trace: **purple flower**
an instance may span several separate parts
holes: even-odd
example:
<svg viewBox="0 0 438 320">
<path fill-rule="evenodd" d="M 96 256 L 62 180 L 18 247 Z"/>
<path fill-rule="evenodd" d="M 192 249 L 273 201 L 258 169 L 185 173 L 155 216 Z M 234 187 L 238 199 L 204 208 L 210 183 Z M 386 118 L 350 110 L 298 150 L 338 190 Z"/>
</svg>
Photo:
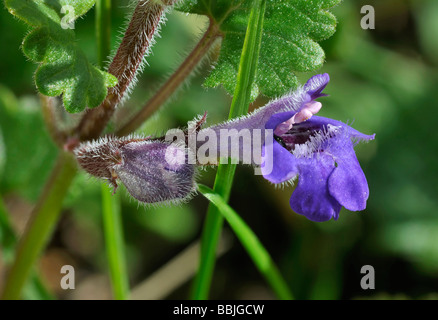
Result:
<svg viewBox="0 0 438 320">
<path fill-rule="evenodd" d="M 249 115 L 202 129 L 206 115 L 190 123 L 187 130 L 169 130 L 165 137 L 154 138 L 130 137 L 121 138 L 109 137 L 93 142 L 84 143 L 74 150 L 80 166 L 94 176 L 108 181 L 116 191 L 119 179 L 135 199 L 148 204 L 166 202 L 177 203 L 189 199 L 196 189 L 196 166 L 205 165 L 217 165 L 222 158 L 230 158 L 237 163 L 250 164 L 259 168 L 266 179 L 275 184 L 291 181 L 298 176 L 298 184 L 290 200 L 290 206 L 296 212 L 314 221 L 326 221 L 332 218 L 337 219 L 342 206 L 351 211 L 359 211 L 365 209 L 369 191 L 366 179 L 354 152 L 354 147 L 359 141 L 374 139 L 374 135 L 365 135 L 341 122 L 323 117 L 313 116 L 321 109 L 322 104 L 314 100 L 325 95 L 321 93 L 329 81 L 328 73 L 311 77 L 306 84 L 282 98 L 273 101 Z"/>
<path fill-rule="evenodd" d="M 276 184 L 288 181 L 298 176 L 298 184 L 290 199 L 290 206 L 296 212 L 305 216 L 311 220 L 320 222 L 338 218 L 340 210 L 342 206 L 351 211 L 359 211 L 365 209 L 369 193 L 367 181 L 354 152 L 354 146 L 360 141 L 374 139 L 374 135 L 366 135 L 339 121 L 312 115 L 319 111 L 321 104 L 313 100 L 324 95 L 322 92 L 329 80 L 328 74 L 313 76 L 298 93 L 294 100 L 295 104 L 292 110 L 273 114 L 265 124 L 265 129 L 274 129 L 274 136 L 272 158 L 266 153 L 265 163 L 261 167 L 264 178 Z M 265 140 L 265 145 L 272 142 Z M 269 171 L 264 172 L 267 167 Z M 270 166 L 265 165 L 270 162 Z"/>
</svg>

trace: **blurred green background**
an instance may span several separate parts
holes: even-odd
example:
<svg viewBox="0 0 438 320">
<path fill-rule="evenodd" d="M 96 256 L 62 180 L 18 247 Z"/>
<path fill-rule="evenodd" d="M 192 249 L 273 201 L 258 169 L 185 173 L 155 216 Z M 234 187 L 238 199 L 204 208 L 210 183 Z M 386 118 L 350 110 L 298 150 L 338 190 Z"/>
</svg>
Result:
<svg viewBox="0 0 438 320">
<path fill-rule="evenodd" d="M 230 203 L 254 231 L 274 258 L 298 299 L 355 299 L 359 298 L 404 299 L 438 298 L 438 168 L 436 159 L 438 148 L 437 122 L 438 116 L 438 0 L 387 0 L 371 1 L 348 0 L 333 10 L 339 21 L 336 35 L 320 44 L 326 49 L 327 62 L 318 73 L 328 72 L 332 79 L 326 90 L 331 96 L 321 99 L 324 106 L 320 115 L 351 123 L 357 129 L 367 134 L 376 133 L 376 141 L 357 146 L 357 155 L 368 180 L 370 192 L 367 209 L 359 214 L 342 210 L 338 221 L 316 223 L 294 213 L 288 206 L 293 187 L 277 189 L 244 165 L 238 167 Z M 31 210 L 53 165 L 57 151 L 46 130 L 33 81 L 34 65 L 26 60 L 19 47 L 27 30 L 25 25 L 14 18 L 2 7 L 0 11 L 0 178 L 0 196 L 18 234 L 22 232 Z M 188 299 L 195 259 L 188 255 L 170 271 L 162 267 L 181 252 L 197 252 L 185 249 L 199 239 L 208 203 L 201 195 L 180 207 L 144 208 L 131 200 L 121 187 L 123 220 L 130 282 L 137 298 Z M 39 264 L 39 272 L 50 290 L 60 299 L 110 299 L 111 293 L 102 230 L 100 182 L 81 172 L 70 190 L 61 221 Z M 120 108 L 113 126 L 118 126 L 142 106 L 191 49 L 206 27 L 206 20 L 172 11 L 169 16 L 131 98 Z M 221 88 L 207 90 L 201 86 L 210 68 L 205 63 L 191 80 L 166 106 L 143 126 L 142 133 L 158 134 L 170 128 L 184 125 L 198 114 L 208 111 L 208 122 L 212 124 L 226 119 L 231 99 Z M 268 299 L 275 298 L 238 241 L 226 225 L 225 249 L 216 266 L 210 297 L 216 299 Z M 76 24 L 77 39 L 90 60 L 96 63 L 94 28 L 94 9 Z M 113 49 L 126 20 L 127 1 L 113 1 Z M 76 290 L 64 291 L 59 286 L 61 265 L 72 264 L 76 270 Z M 360 8 L 367 4 L 373 5 L 376 13 L 376 30 L 362 30 Z M 360 285 L 362 265 L 373 265 L 376 275 L 376 289 L 364 291 Z M 212 186 L 215 170 L 202 171 L 200 182 Z M 0 255 L 0 288 L 4 282 L 7 257 Z M 70 126 L 75 120 L 62 113 L 60 106 L 59 121 L 62 126 Z M 261 96 L 252 107 L 260 106 L 269 101 Z M 302 82 L 313 74 L 302 74 Z M 164 278 L 153 278 L 159 270 Z"/>
</svg>

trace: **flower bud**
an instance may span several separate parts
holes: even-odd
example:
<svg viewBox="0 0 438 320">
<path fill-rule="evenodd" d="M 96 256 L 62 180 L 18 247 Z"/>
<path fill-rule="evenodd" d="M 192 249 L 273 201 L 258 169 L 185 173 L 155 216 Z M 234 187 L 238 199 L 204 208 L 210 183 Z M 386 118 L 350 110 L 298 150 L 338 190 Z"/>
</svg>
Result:
<svg viewBox="0 0 438 320">
<path fill-rule="evenodd" d="M 164 202 L 180 202 L 188 199 L 195 189 L 195 166 L 181 160 L 181 156 L 186 159 L 188 152 L 186 148 L 177 146 L 160 140 L 152 140 L 148 138 L 141 138 L 129 137 L 120 139 L 107 137 L 96 142 L 86 143 L 79 146 L 75 151 L 78 162 L 82 168 L 92 175 L 106 180 L 114 186 L 114 193 L 118 187 L 117 180 L 121 181 L 132 196 L 139 201 L 150 204 Z M 172 159 L 172 155 L 176 155 L 179 159 Z"/>
<path fill-rule="evenodd" d="M 173 161 L 166 155 L 168 148 L 172 149 L 170 153 L 175 153 L 179 159 L 182 153 L 187 159 L 187 153 L 185 148 L 181 147 L 177 150 L 178 147 L 162 142 L 149 141 L 141 143 L 133 143 L 122 147 L 121 151 L 124 161 L 113 168 L 117 176 L 123 183 L 131 195 L 139 201 L 147 203 L 153 203 L 169 201 L 173 202 L 177 202 L 188 198 L 195 189 L 195 184 L 194 180 L 195 172 L 195 166 L 186 163 L 188 161 Z"/>
</svg>

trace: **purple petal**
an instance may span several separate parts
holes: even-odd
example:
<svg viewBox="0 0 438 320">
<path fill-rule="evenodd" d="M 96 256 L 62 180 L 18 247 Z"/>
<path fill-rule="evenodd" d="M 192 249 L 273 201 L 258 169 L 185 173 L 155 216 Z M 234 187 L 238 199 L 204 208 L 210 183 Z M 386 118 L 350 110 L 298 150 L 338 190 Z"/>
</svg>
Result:
<svg viewBox="0 0 438 320">
<path fill-rule="evenodd" d="M 328 185 L 330 194 L 343 206 L 350 211 L 358 211 L 366 209 L 366 204 L 369 194 L 369 190 L 366 178 L 357 159 L 353 148 L 353 144 L 349 138 L 350 137 L 341 136 L 333 140 L 330 151 L 335 157 L 337 166 L 329 178 Z"/>
<path fill-rule="evenodd" d="M 322 96 L 327 96 L 327 94 L 323 94 L 322 92 L 328 83 L 330 79 L 329 75 L 327 73 L 323 74 L 315 75 L 308 80 L 304 86 L 304 90 L 309 94 L 312 100 Z"/>
<path fill-rule="evenodd" d="M 327 127 L 327 125 L 332 125 L 337 127 L 341 127 L 344 130 L 346 130 L 346 134 L 352 138 L 360 140 L 372 140 L 375 138 L 375 134 L 371 135 L 367 135 L 362 133 L 342 122 L 328 118 L 317 116 L 312 116 L 312 118 L 304 122 L 299 124 L 299 126 L 306 127 L 306 126 L 313 127 L 321 127 L 319 128 Z"/>
<path fill-rule="evenodd" d="M 288 151 L 284 148 L 277 142 L 273 141 L 272 145 L 273 151 L 271 156 L 268 151 L 265 157 L 266 148 L 265 145 L 262 148 L 262 154 L 264 158 L 264 162 L 261 167 L 261 171 L 265 179 L 273 183 L 281 183 L 287 181 L 291 179 L 297 175 L 296 158 Z"/>
<path fill-rule="evenodd" d="M 275 130 L 279 124 L 280 124 L 288 120 L 293 117 L 296 113 L 296 111 L 286 111 L 288 112 L 275 113 L 277 114 L 272 115 L 266 123 L 265 126 L 266 129 L 270 129 Z"/>
<path fill-rule="evenodd" d="M 299 181 L 297 186 L 290 199 L 290 207 L 297 213 L 305 216 L 312 221 L 320 222 L 329 220 L 333 217 L 335 220 L 338 218 L 341 205 L 330 195 L 328 190 L 327 181 L 335 166 L 333 159 L 329 156 L 325 155 L 320 155 L 310 158 L 298 158 L 299 177 Z"/>
</svg>

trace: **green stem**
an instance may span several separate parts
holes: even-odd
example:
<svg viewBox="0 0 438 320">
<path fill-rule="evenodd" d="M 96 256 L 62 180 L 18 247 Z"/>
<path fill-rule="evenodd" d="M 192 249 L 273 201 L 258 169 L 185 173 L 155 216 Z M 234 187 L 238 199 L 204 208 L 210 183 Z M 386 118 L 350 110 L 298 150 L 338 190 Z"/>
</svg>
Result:
<svg viewBox="0 0 438 320">
<path fill-rule="evenodd" d="M 98 61 L 99 67 L 102 69 L 104 66 L 105 61 L 108 57 L 110 53 L 111 39 L 111 0 L 96 0 L 96 19 L 95 17 L 96 24 L 97 51 Z"/>
<path fill-rule="evenodd" d="M 102 183 L 102 191 L 101 189 L 102 198 L 103 228 L 111 281 L 113 293 L 113 297 L 118 300 L 127 300 L 129 293 L 129 281 L 127 277 L 124 247 L 122 219 L 121 218 L 121 207 L 119 195 L 112 195 L 106 185 Z M 98 53 L 98 61 L 101 68 L 103 67 L 105 60 L 110 54 L 111 36 L 111 0 L 96 0 L 96 33 Z"/>
<path fill-rule="evenodd" d="M 24 288 L 23 291 L 23 295 L 24 299 L 29 300 L 55 300 L 55 296 L 50 292 L 41 278 L 36 272 L 32 272 L 34 273 L 29 280 L 27 284 Z"/>
<path fill-rule="evenodd" d="M 2 250 L 2 258 L 5 260 L 3 261 L 7 266 L 12 261 L 15 255 L 15 251 L 18 240 L 14 230 L 9 219 L 9 215 L 6 211 L 3 201 L 2 197 L 0 197 L 0 246 Z M 38 275 L 34 274 L 31 278 L 27 285 L 24 289 L 23 294 L 24 298 L 30 300 L 52 300 L 53 298 L 52 294 L 48 290 Z"/>
<path fill-rule="evenodd" d="M 129 296 L 129 281 L 127 276 L 124 247 L 120 200 L 119 195 L 111 195 L 109 188 L 106 184 L 102 183 L 102 204 L 104 233 L 108 262 L 109 262 L 110 276 L 113 291 L 113 295 L 116 300 L 126 300 Z"/>
<path fill-rule="evenodd" d="M 2 249 L 2 257 L 7 264 L 11 262 L 13 258 L 15 251 L 15 246 L 17 242 L 17 238 L 15 233 L 12 227 L 9 219 L 9 215 L 6 211 L 3 201 L 2 197 L 0 197 L 0 245 Z"/>
<path fill-rule="evenodd" d="M 207 299 L 213 273 L 215 261 L 216 250 L 220 236 L 223 224 L 223 217 L 215 206 L 209 205 L 203 231 L 201 242 L 200 263 L 198 272 L 194 284 L 192 294 L 192 299 L 202 300 Z M 221 195 L 224 200 L 228 202 L 232 184 L 228 183 L 233 176 L 237 165 L 219 165 L 214 185 L 214 191 Z"/>
<path fill-rule="evenodd" d="M 52 233 L 58 219 L 62 206 L 63 200 L 67 193 L 69 187 L 77 171 L 76 164 L 71 155 L 62 152 L 58 157 L 57 162 L 51 176 L 46 185 L 44 191 L 32 213 L 31 220 L 18 246 L 14 263 L 7 277 L 2 297 L 2 299 L 13 300 L 20 299 L 22 289 L 36 261 Z"/>
<path fill-rule="evenodd" d="M 229 119 L 240 116 L 248 112 L 250 100 L 251 89 L 255 76 L 261 43 L 264 16 L 266 4 L 266 0 L 254 0 L 253 7 L 250 14 L 247 30 L 242 51 L 237 79 L 237 83 L 230 110 Z M 223 222 L 223 218 L 215 206 L 209 205 L 201 241 L 201 254 L 199 270 L 193 286 L 192 299 L 207 299 L 210 288 L 215 262 L 215 253 L 222 228 Z M 224 200 L 228 202 L 234 175 L 236 169 L 236 165 L 221 164 L 218 169 L 214 186 L 214 192 L 218 193 Z"/>
<path fill-rule="evenodd" d="M 279 298 L 285 300 L 291 300 L 293 297 L 286 283 L 272 259 L 257 237 L 253 232 L 240 217 L 226 202 L 221 196 L 206 186 L 199 185 L 198 190 L 219 210 L 221 214 L 227 221 L 235 233 L 250 256 L 256 266 Z"/>
</svg>

